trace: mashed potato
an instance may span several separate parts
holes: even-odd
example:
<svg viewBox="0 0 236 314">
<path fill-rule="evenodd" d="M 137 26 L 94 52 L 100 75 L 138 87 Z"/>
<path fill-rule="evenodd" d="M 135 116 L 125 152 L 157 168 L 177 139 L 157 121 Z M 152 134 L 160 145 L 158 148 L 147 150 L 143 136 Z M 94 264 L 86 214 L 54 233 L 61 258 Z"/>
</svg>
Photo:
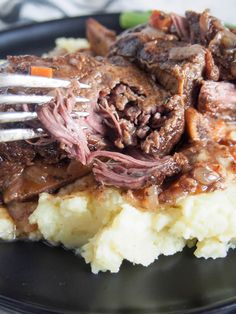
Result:
<svg viewBox="0 0 236 314">
<path fill-rule="evenodd" d="M 51 57 L 65 54 L 66 53 L 74 53 L 79 50 L 82 49 L 88 49 L 90 46 L 88 40 L 84 38 L 70 38 L 60 37 L 55 40 L 55 48 L 47 53 L 43 54 L 43 57 Z"/>
<path fill-rule="evenodd" d="M 7 240 L 14 240 L 16 236 L 16 227 L 13 220 L 10 216 L 6 208 L 1 206 L 0 209 L 0 239 Z"/>
<path fill-rule="evenodd" d="M 105 271 L 118 272 L 124 258 L 134 264 L 150 265 L 160 254 L 171 255 L 182 250 L 188 242 L 196 241 L 196 249 L 194 253 L 197 257 L 214 258 L 226 256 L 228 249 L 235 246 L 236 240 L 236 201 L 235 197 L 236 191 L 236 183 L 230 183 L 227 190 L 189 196 L 179 202 L 174 206 L 157 207 L 155 211 L 150 211 L 135 207 L 128 203 L 126 197 L 115 188 L 106 188 L 95 190 L 85 188 L 87 178 L 83 179 L 63 189 L 56 195 L 50 195 L 44 192 L 40 197 L 38 207 L 30 218 L 30 223 L 37 223 L 40 231 L 45 239 L 55 244 L 62 244 L 69 248 L 75 249 L 77 253 L 82 255 L 87 263 L 90 263 L 93 272 Z"/>
<path fill-rule="evenodd" d="M 73 53 L 80 49 L 85 49 L 89 48 L 89 43 L 87 39 L 83 38 L 70 38 L 60 37 L 62 38 L 58 38 L 55 40 L 56 46 L 56 48 L 62 49 L 69 53 Z"/>
</svg>

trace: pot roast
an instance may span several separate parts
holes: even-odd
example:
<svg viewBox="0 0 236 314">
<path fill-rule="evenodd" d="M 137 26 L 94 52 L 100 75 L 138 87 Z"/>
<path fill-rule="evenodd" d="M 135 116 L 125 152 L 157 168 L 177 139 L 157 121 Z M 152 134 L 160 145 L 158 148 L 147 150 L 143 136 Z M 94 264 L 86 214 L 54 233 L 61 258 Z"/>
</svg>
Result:
<svg viewBox="0 0 236 314">
<path fill-rule="evenodd" d="M 113 32 L 91 19 L 87 22 L 87 35 L 92 51 L 51 57 L 21 56 L 9 56 L 0 72 L 29 74 L 32 66 L 48 67 L 53 69 L 53 77 L 69 79 L 71 83 L 69 90 L 59 89 L 52 91 L 54 99 L 42 106 L 25 106 L 24 110 L 36 110 L 39 121 L 27 122 L 30 127 L 39 126 L 47 132 L 48 136 L 40 140 L 0 143 L 0 181 L 1 201 L 8 205 L 11 215 L 22 224 L 22 220 L 25 216 L 19 214 L 19 208 L 23 208 L 22 204 L 29 204 L 27 212 L 32 212 L 39 193 L 46 191 L 51 192 L 91 172 L 98 184 L 114 186 L 122 189 L 142 192 L 149 186 L 156 185 L 160 191 L 159 198 L 161 202 L 171 202 L 184 193 L 195 193 L 223 188 L 226 175 L 220 167 L 220 163 L 216 156 L 227 155 L 233 164 L 235 163 L 235 141 L 229 136 L 236 119 L 236 91 L 234 83 L 236 76 L 235 57 L 236 35 L 206 11 L 200 14 L 193 12 L 186 12 L 186 17 L 155 11 L 148 23 L 128 30 L 118 36 Z M 47 94 L 49 90 L 23 89 L 23 93 Z M 209 154 L 203 163 L 199 157 L 203 151 L 210 152 L 215 156 L 213 161 Z M 78 95 L 89 99 L 88 103 L 79 103 L 75 100 Z M 89 89 L 79 89 L 78 81 L 91 85 Z M 84 111 L 90 114 L 86 117 L 76 117 L 76 111 Z M 2 110 L 23 110 L 13 105 Z M 18 123 L 11 126 L 26 127 Z M 13 88 L 12 94 L 20 91 Z"/>
</svg>

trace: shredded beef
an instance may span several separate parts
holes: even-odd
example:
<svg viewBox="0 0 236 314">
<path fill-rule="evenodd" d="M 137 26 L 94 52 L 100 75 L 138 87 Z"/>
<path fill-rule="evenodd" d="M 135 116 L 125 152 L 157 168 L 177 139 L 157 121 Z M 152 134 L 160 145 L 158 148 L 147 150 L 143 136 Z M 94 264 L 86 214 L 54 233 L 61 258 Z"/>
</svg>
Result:
<svg viewBox="0 0 236 314">
<path fill-rule="evenodd" d="M 189 26 L 187 22 L 186 18 L 183 17 L 173 13 L 171 15 L 172 22 L 175 30 L 179 38 L 180 38 L 187 41 L 189 38 Z M 172 31 L 173 33 L 173 28 Z"/>
<path fill-rule="evenodd" d="M 76 103 L 75 97 L 70 91 L 66 94 L 66 98 L 58 89 L 55 99 L 56 99 L 56 103 L 54 99 L 49 103 L 38 108 L 37 114 L 39 119 L 42 123 L 45 129 L 49 131 L 52 137 L 57 139 L 60 143 L 60 147 L 66 151 L 72 158 L 75 157 L 79 159 L 82 164 L 86 164 L 86 160 L 89 150 L 87 144 L 86 136 L 82 129 L 81 125 L 74 120 L 71 116 L 73 110 Z"/>
<path fill-rule="evenodd" d="M 187 159 L 183 155 L 177 154 L 172 157 L 170 156 L 166 156 L 161 159 L 151 160 L 147 158 L 138 159 L 130 156 L 115 152 L 99 151 L 90 154 L 90 160 L 93 161 L 93 172 L 97 180 L 103 184 L 126 188 L 139 189 L 152 184 L 160 185 L 167 177 L 172 176 L 180 172 L 187 163 Z M 107 163 L 97 158 L 102 157 L 109 158 Z"/>
</svg>

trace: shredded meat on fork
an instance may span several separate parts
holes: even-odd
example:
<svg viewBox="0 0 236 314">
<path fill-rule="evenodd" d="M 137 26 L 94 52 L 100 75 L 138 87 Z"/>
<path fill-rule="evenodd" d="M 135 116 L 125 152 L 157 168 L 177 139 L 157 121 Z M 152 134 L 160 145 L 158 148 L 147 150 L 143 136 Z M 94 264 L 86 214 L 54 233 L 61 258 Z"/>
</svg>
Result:
<svg viewBox="0 0 236 314">
<path fill-rule="evenodd" d="M 87 156 L 88 156 L 89 152 L 86 136 L 82 129 L 80 123 L 77 123 L 76 120 L 71 117 L 76 101 L 75 97 L 71 90 L 74 89 L 73 84 L 77 84 L 74 81 L 72 84 L 72 88 L 64 96 L 61 90 L 57 90 L 55 100 L 53 100 L 49 103 L 38 108 L 37 114 L 39 119 L 42 123 L 45 128 L 50 132 L 51 136 L 58 140 L 60 143 L 61 148 L 68 152 L 71 157 L 75 157 L 80 160 L 81 163 L 85 165 Z"/>
</svg>

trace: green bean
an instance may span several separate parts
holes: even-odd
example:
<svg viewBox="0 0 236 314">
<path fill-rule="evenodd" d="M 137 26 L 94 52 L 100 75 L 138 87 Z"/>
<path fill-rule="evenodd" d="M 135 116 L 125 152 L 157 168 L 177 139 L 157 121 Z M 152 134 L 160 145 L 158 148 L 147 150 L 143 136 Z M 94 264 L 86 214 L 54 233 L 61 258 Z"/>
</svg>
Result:
<svg viewBox="0 0 236 314">
<path fill-rule="evenodd" d="M 225 26 L 228 28 L 232 29 L 236 29 L 236 25 L 234 24 L 230 24 L 226 23 Z"/>
<path fill-rule="evenodd" d="M 139 12 L 130 12 L 126 11 L 128 12 L 123 12 L 120 16 L 120 26 L 123 28 L 130 28 L 140 24 L 146 23 L 148 20 L 151 14 L 151 11 Z"/>
</svg>

